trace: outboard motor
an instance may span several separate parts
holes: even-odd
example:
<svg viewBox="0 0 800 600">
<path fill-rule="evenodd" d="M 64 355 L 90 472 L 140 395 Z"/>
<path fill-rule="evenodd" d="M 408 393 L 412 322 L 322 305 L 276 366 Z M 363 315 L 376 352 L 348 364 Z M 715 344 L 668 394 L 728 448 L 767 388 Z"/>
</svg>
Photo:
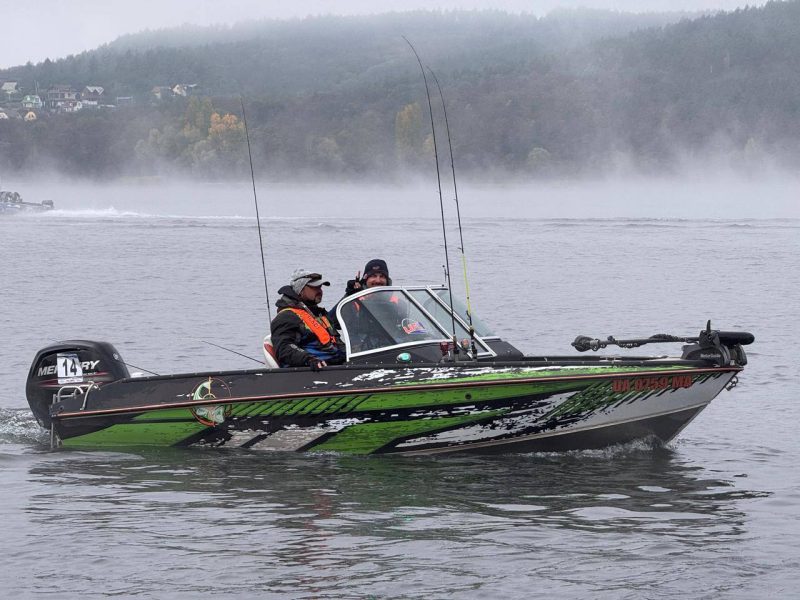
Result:
<svg viewBox="0 0 800 600">
<path fill-rule="evenodd" d="M 26 387 L 26 394 L 31 409 L 40 425 L 46 428 L 50 428 L 50 408 L 55 398 L 59 396 L 63 397 L 79 394 L 85 394 L 90 387 L 129 377 L 129 372 L 115 348 L 109 343 L 84 340 L 69 340 L 50 345 L 37 353 L 29 372 Z"/>
</svg>

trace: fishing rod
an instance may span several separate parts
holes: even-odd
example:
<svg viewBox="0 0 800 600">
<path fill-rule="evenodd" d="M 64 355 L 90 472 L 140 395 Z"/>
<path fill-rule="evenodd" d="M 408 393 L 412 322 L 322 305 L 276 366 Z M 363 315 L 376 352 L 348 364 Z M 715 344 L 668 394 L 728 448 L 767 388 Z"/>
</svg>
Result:
<svg viewBox="0 0 800 600">
<path fill-rule="evenodd" d="M 240 99 L 242 112 L 243 121 L 246 137 L 254 200 L 261 256 L 263 277 L 265 290 L 265 296 L 269 320 L 270 324 L 272 320 L 265 263 L 263 242 L 260 221 L 259 210 L 254 173 L 252 154 L 243 96 L 240 95 Z"/>
<path fill-rule="evenodd" d="M 130 363 L 117 359 L 118 360 L 123 364 L 128 367 L 131 367 L 137 370 L 145 372 L 151 374 L 151 375 L 160 376 L 159 374 L 149 370 L 133 365 Z"/>
<path fill-rule="evenodd" d="M 463 275 L 464 279 L 467 310 L 471 347 L 473 357 L 477 357 L 477 351 L 475 337 L 475 330 L 473 325 L 469 282 L 468 280 L 466 256 L 464 247 L 463 234 L 460 213 L 460 207 L 458 195 L 453 153 L 451 137 L 445 102 L 441 85 L 433 70 L 429 66 L 428 69 L 432 76 L 437 86 L 440 95 L 445 123 L 449 150 L 454 192 L 454 198 L 456 207 L 459 233 Z"/>
<path fill-rule="evenodd" d="M 247 355 L 231 349 L 206 340 L 199 340 L 202 342 L 215 347 L 219 348 L 261 364 L 262 366 L 266 364 L 265 362 L 252 357 Z"/>
<path fill-rule="evenodd" d="M 440 170 L 436 137 L 431 100 L 428 82 L 424 67 L 418 54 L 412 43 L 404 36 L 402 36 L 410 47 L 417 60 L 423 76 L 429 110 L 436 167 L 437 181 L 441 215 L 446 265 L 446 276 L 450 302 L 450 310 L 452 323 L 454 354 L 458 354 L 459 350 L 457 339 L 451 279 L 446 231 Z"/>
</svg>

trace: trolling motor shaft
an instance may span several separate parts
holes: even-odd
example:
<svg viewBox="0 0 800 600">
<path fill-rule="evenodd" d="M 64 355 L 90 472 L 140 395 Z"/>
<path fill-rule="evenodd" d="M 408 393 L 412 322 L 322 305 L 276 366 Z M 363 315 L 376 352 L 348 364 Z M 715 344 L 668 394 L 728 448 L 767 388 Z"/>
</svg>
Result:
<svg viewBox="0 0 800 600">
<path fill-rule="evenodd" d="M 709 320 L 705 328 L 695 337 L 687 337 L 664 334 L 656 334 L 646 338 L 616 339 L 613 335 L 603 340 L 582 335 L 577 336 L 571 345 L 581 353 L 589 350 L 596 351 L 611 346 L 630 349 L 653 343 L 680 342 L 686 344 L 683 348 L 683 358 L 689 360 L 706 360 L 718 365 L 735 364 L 744 365 L 748 362 L 742 346 L 751 344 L 755 340 L 754 335 L 748 332 L 733 332 L 712 330 Z"/>
</svg>

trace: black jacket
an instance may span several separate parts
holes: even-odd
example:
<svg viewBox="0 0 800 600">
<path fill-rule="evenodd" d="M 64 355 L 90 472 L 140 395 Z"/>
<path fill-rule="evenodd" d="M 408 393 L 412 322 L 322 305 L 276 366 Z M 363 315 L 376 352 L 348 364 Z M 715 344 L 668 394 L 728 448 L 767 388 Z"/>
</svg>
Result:
<svg viewBox="0 0 800 600">
<path fill-rule="evenodd" d="M 276 303 L 279 312 L 271 323 L 271 340 L 281 367 L 297 367 L 308 366 L 311 359 L 315 357 L 325 361 L 329 364 L 341 364 L 345 362 L 346 356 L 344 343 L 335 329 L 330 328 L 329 332 L 335 339 L 325 346 L 321 345 L 317 337 L 293 311 L 281 309 L 290 308 L 295 308 L 307 311 L 317 317 L 327 317 L 328 313 L 324 308 L 314 305 L 308 305 L 302 301 L 292 287 L 287 285 L 281 288 L 278 292 L 283 295 Z"/>
</svg>

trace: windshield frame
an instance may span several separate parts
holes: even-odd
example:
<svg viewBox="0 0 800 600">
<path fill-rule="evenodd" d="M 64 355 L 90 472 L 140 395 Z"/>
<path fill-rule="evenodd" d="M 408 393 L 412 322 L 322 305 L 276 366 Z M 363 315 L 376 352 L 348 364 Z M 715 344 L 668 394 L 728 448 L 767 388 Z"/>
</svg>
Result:
<svg viewBox="0 0 800 600">
<path fill-rule="evenodd" d="M 358 357 L 411 347 L 451 341 L 452 335 L 443 324 L 428 311 L 421 304 L 410 292 L 415 291 L 425 291 L 450 314 L 450 306 L 443 302 L 434 290 L 448 289 L 444 286 L 427 286 L 423 285 L 411 286 L 394 286 L 383 286 L 361 290 L 341 300 L 336 307 L 336 317 L 341 329 L 342 338 L 346 348 L 347 360 Z M 438 338 L 394 344 L 357 352 L 352 352 L 349 332 L 342 316 L 342 308 L 354 300 L 381 291 L 394 291 L 402 293 L 405 299 L 425 315 L 429 319 L 442 337 Z M 496 356 L 496 354 L 480 335 L 475 334 L 476 343 L 479 349 L 478 356 Z M 468 331 L 468 324 L 464 322 L 456 311 L 451 311 L 457 321 Z M 494 337 L 488 339 L 499 339 Z"/>
<path fill-rule="evenodd" d="M 426 286 L 424 287 L 412 287 L 406 288 L 406 292 L 416 303 L 419 308 L 442 330 L 447 332 L 448 339 L 452 339 L 453 334 L 451 320 L 449 316 L 454 314 L 456 323 L 463 329 L 460 334 L 469 336 L 469 325 L 460 315 L 456 310 L 451 311 L 448 303 L 435 292 L 438 291 L 447 291 L 446 286 Z M 423 306 L 411 292 L 427 291 L 428 296 L 433 298 L 440 307 L 447 312 L 448 317 L 445 323 Z M 490 347 L 481 336 L 474 332 L 476 347 L 478 350 L 478 356 L 496 356 L 496 353 L 492 351 Z"/>
<path fill-rule="evenodd" d="M 449 289 L 444 285 L 436 286 L 417 286 L 406 288 L 409 291 L 415 291 L 419 289 L 425 289 L 440 305 L 453 314 L 458 322 L 469 332 L 470 327 L 468 322 L 458 310 L 450 310 L 450 306 L 446 300 L 436 292 L 441 291 L 446 291 Z M 476 340 L 480 340 L 488 348 L 487 340 L 498 340 L 501 338 L 494 334 L 483 336 L 474 331 Z M 493 356 L 497 354 L 492 351 Z"/>
</svg>

